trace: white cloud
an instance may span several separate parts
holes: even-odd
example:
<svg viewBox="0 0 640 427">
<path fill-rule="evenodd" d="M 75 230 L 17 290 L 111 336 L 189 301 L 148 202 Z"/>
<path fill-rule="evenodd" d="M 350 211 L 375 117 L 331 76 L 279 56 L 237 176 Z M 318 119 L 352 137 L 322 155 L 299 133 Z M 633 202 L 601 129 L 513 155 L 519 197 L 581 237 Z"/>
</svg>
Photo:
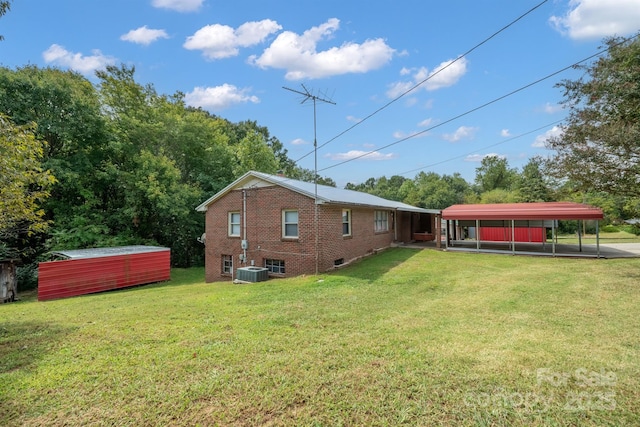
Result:
<svg viewBox="0 0 640 427">
<path fill-rule="evenodd" d="M 475 154 L 469 155 L 465 157 L 464 161 L 473 162 L 480 162 L 486 157 L 497 157 L 501 159 L 505 159 L 506 157 L 505 155 L 501 155 L 496 153 L 489 153 L 487 154 Z"/>
<path fill-rule="evenodd" d="M 546 142 L 549 138 L 554 137 L 560 136 L 562 134 L 562 130 L 559 126 L 555 126 L 543 134 L 537 136 L 531 146 L 537 148 L 546 148 Z"/>
<path fill-rule="evenodd" d="M 259 56 L 250 57 L 249 62 L 262 68 L 274 68 L 286 70 L 285 78 L 289 80 L 311 79 L 328 77 L 350 73 L 364 73 L 381 67 L 390 61 L 395 51 L 385 43 L 383 39 L 369 39 L 360 44 L 350 42 L 322 51 L 317 51 L 317 43 L 331 37 L 338 30 L 340 21 L 335 18 L 331 18 L 325 23 L 307 30 L 301 35 L 288 31 L 280 33 L 270 46 Z"/>
<path fill-rule="evenodd" d="M 293 140 L 292 139 L 291 144 L 295 146 L 304 145 L 308 145 L 309 143 L 309 142 L 301 138 L 297 138 Z"/>
<path fill-rule="evenodd" d="M 420 127 L 428 127 L 432 125 L 434 123 L 434 119 L 432 118 L 428 118 L 424 120 L 418 123 L 419 128 Z"/>
<path fill-rule="evenodd" d="M 185 94 L 185 103 L 190 106 L 199 107 L 213 111 L 219 111 L 238 104 L 243 104 L 248 102 L 259 103 L 260 101 L 257 96 L 249 95 L 250 88 L 238 89 L 235 85 L 223 84 L 222 86 L 210 87 L 196 87 L 192 92 Z"/>
<path fill-rule="evenodd" d="M 190 12 L 197 11 L 203 4 L 204 0 L 153 0 L 152 5 L 157 8 L 163 8 L 177 11 L 182 12 Z"/>
<path fill-rule="evenodd" d="M 548 102 L 543 106 L 543 111 L 548 114 L 554 114 L 563 110 L 563 106 L 559 104 L 552 104 Z"/>
<path fill-rule="evenodd" d="M 386 94 L 388 98 L 393 99 L 407 92 L 413 87 L 419 84 L 422 84 L 414 89 L 415 90 L 422 88 L 428 91 L 433 91 L 456 84 L 467 72 L 468 61 L 463 57 L 456 60 L 450 60 L 443 62 L 430 72 L 427 67 L 422 67 L 416 70 L 410 70 L 403 68 L 400 73 L 401 76 L 411 75 L 412 81 L 401 81 L 390 84 Z"/>
<path fill-rule="evenodd" d="M 46 63 L 69 68 L 82 74 L 88 75 L 92 74 L 97 70 L 102 69 L 109 65 L 116 63 L 116 59 L 110 56 L 104 55 L 98 50 L 94 50 L 90 56 L 84 56 L 79 53 L 75 53 L 68 51 L 63 47 L 54 43 L 47 50 L 43 52 L 43 58 Z"/>
<path fill-rule="evenodd" d="M 411 134 L 401 131 L 396 131 L 391 135 L 396 139 L 400 139 L 405 138 Z"/>
<path fill-rule="evenodd" d="M 448 134 L 442 134 L 442 138 L 450 142 L 455 142 L 459 141 L 463 139 L 473 139 L 474 136 L 478 129 L 479 128 L 466 126 L 460 126 L 455 132 Z"/>
<path fill-rule="evenodd" d="M 425 130 L 418 130 L 410 132 L 407 132 L 398 130 L 398 131 L 393 132 L 392 136 L 396 139 L 422 138 L 430 135 L 430 133 Z"/>
<path fill-rule="evenodd" d="M 349 115 L 345 118 L 350 122 L 357 123 L 361 122 L 362 119 L 356 117 L 351 115 Z"/>
<path fill-rule="evenodd" d="M 378 161 L 385 160 L 390 160 L 397 157 L 397 155 L 393 153 L 384 154 L 378 151 L 374 151 L 370 152 L 358 150 L 351 150 L 344 153 L 334 153 L 336 154 L 329 153 L 324 156 L 333 160 L 343 161 L 355 159 L 362 160 Z"/>
<path fill-rule="evenodd" d="M 511 137 L 512 135 L 509 129 L 502 129 L 500 133 L 501 136 L 504 137 Z"/>
<path fill-rule="evenodd" d="M 120 37 L 121 40 L 135 43 L 144 45 L 148 45 L 152 43 L 161 38 L 170 38 L 164 30 L 154 29 L 149 29 L 145 24 L 145 26 L 132 30 L 125 34 Z"/>
<path fill-rule="evenodd" d="M 267 19 L 262 21 L 246 22 L 236 29 L 225 25 L 216 24 L 203 27 L 186 39 L 183 47 L 189 50 L 201 50 L 205 57 L 212 60 L 236 56 L 238 55 L 240 47 L 248 47 L 261 43 L 270 35 L 282 29 L 282 27 L 275 21 Z"/>
<path fill-rule="evenodd" d="M 617 35 L 621 36 L 630 34 L 638 31 L 640 19 L 640 3 L 636 0 L 571 0 L 569 4 L 570 10 L 563 16 L 552 16 L 549 21 L 557 30 L 573 39 L 599 39 L 604 37 Z"/>
</svg>

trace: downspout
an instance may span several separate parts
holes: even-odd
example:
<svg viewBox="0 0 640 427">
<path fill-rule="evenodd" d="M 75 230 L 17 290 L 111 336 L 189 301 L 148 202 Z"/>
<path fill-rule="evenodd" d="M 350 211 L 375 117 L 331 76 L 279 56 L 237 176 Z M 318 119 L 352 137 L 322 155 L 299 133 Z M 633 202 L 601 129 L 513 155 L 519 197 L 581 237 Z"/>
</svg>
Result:
<svg viewBox="0 0 640 427">
<path fill-rule="evenodd" d="M 246 266 L 247 260 L 247 251 L 246 247 L 247 237 L 247 203 L 246 198 L 247 200 L 246 190 L 244 189 L 242 190 L 243 198 L 243 241 L 246 243 L 242 245 L 243 253 L 243 262 Z"/>
<path fill-rule="evenodd" d="M 394 225 L 394 241 L 397 242 L 398 242 L 397 220 L 398 216 L 398 209 L 396 208 L 393 214 L 394 216 L 393 227 Z"/>
</svg>

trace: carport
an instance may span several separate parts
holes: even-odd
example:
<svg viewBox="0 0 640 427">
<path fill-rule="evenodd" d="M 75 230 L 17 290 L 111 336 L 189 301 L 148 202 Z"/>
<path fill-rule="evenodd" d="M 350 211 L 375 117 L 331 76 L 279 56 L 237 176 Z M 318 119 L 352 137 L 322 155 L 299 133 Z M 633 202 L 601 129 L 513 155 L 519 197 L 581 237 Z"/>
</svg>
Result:
<svg viewBox="0 0 640 427">
<path fill-rule="evenodd" d="M 567 253 L 558 251 L 557 236 L 558 220 L 595 220 L 596 236 L 596 257 L 600 257 L 599 232 L 599 220 L 603 219 L 602 209 L 588 205 L 571 202 L 538 202 L 536 203 L 478 204 L 460 205 L 454 205 L 442 211 L 442 218 L 445 222 L 446 240 L 446 249 L 474 250 L 478 252 L 509 252 L 513 254 L 548 254 L 553 256 L 568 255 Z M 475 247 L 469 246 L 469 240 L 465 239 L 464 232 L 470 228 L 478 230 L 482 227 L 499 227 L 509 229 L 511 238 L 501 244 L 474 239 Z M 552 237 L 550 251 L 546 240 L 540 243 L 534 243 L 528 242 L 524 244 L 516 242 L 516 229 L 535 228 L 551 229 Z M 579 246 L 576 255 L 583 253 L 582 237 L 578 226 Z"/>
</svg>

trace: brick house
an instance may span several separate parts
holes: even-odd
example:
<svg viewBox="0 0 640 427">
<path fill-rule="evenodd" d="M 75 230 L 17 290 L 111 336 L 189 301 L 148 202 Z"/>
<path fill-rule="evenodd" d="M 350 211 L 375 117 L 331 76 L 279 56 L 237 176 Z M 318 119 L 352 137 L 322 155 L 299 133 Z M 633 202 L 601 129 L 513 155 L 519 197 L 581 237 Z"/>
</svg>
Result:
<svg viewBox="0 0 640 427">
<path fill-rule="evenodd" d="M 441 211 L 420 208 L 360 192 L 319 185 L 295 180 L 282 176 L 250 171 L 210 198 L 195 209 L 206 214 L 206 226 L 204 238 L 206 249 L 205 262 L 207 282 L 217 281 L 234 278 L 238 268 L 247 266 L 266 267 L 270 276 L 283 277 L 326 271 L 380 249 L 388 247 L 394 242 L 410 242 L 416 240 L 439 240 L 439 228 L 435 225 Z"/>
</svg>

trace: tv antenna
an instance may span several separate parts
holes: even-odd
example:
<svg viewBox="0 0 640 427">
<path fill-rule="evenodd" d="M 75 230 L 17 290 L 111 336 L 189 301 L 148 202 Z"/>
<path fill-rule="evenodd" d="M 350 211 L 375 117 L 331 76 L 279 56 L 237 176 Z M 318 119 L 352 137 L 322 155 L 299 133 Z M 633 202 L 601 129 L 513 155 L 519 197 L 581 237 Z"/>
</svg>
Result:
<svg viewBox="0 0 640 427">
<path fill-rule="evenodd" d="M 300 91 L 283 86 L 283 89 L 296 93 L 304 97 L 300 104 L 303 104 L 309 100 L 313 100 L 313 108 L 314 152 L 314 194 L 315 216 L 315 274 L 318 275 L 319 265 L 319 238 L 318 201 L 317 188 L 318 190 L 317 153 L 317 138 L 316 134 L 317 132 L 316 105 L 317 101 L 334 105 L 336 105 L 336 103 L 328 99 L 315 95 L 310 91 L 307 88 L 303 83 L 301 85 L 304 91 Z"/>
</svg>

